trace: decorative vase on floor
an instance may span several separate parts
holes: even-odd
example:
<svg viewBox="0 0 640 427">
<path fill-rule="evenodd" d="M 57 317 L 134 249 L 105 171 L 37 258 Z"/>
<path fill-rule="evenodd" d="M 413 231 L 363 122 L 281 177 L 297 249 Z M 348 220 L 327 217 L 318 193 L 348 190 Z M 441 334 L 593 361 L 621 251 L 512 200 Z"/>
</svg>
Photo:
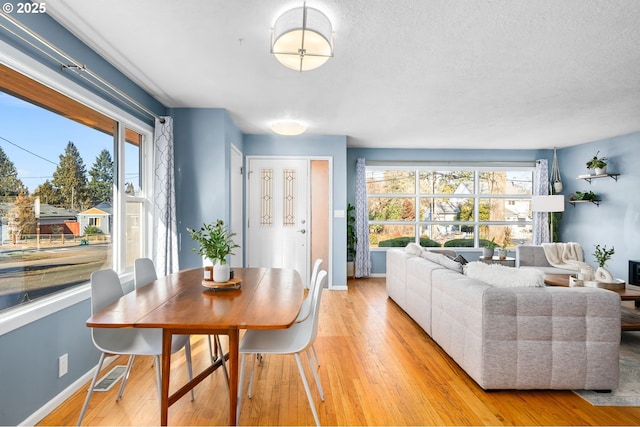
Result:
<svg viewBox="0 0 640 427">
<path fill-rule="evenodd" d="M 612 283 L 615 281 L 612 274 L 607 270 L 603 267 L 598 267 L 595 272 L 595 280 L 601 282 L 608 283 Z"/>
<path fill-rule="evenodd" d="M 222 264 L 216 262 L 213 269 L 213 281 L 216 282 L 221 283 L 229 281 L 230 277 L 230 267 L 228 263 Z"/>
</svg>

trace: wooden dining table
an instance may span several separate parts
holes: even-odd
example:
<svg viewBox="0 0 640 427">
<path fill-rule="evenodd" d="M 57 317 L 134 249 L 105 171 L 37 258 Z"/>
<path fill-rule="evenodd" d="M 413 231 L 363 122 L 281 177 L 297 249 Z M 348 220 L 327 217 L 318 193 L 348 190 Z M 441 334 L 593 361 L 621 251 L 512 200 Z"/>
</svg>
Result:
<svg viewBox="0 0 640 427">
<path fill-rule="evenodd" d="M 290 269 L 266 268 L 234 268 L 234 277 L 241 281 L 239 289 L 213 290 L 203 285 L 204 268 L 196 268 L 179 272 L 156 280 L 148 285 L 127 294 L 111 305 L 96 313 L 88 319 L 87 326 L 97 328 L 159 328 L 163 330 L 162 357 L 161 412 L 160 425 L 168 425 L 168 408 L 218 368 L 228 357 L 229 365 L 229 425 L 237 425 L 236 411 L 238 394 L 239 342 L 241 329 L 285 329 L 293 324 L 301 307 L 304 296 L 304 284 L 297 271 Z M 186 335 L 229 335 L 229 351 L 225 358 L 219 358 L 170 396 L 169 389 L 172 335 Z"/>
</svg>

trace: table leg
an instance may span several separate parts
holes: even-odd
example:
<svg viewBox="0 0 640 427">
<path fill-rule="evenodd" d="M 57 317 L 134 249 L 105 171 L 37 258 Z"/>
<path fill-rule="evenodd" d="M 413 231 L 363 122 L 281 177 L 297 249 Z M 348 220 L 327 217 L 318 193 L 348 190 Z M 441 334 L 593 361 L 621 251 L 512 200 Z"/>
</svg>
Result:
<svg viewBox="0 0 640 427">
<path fill-rule="evenodd" d="M 234 329 L 229 331 L 229 382 L 230 404 L 230 418 L 229 425 L 233 426 L 237 425 L 237 410 L 238 388 L 238 372 L 239 364 L 238 360 L 239 354 L 239 329 Z"/>
<path fill-rule="evenodd" d="M 161 426 L 167 426 L 168 424 L 169 390 L 170 367 L 172 335 L 171 330 L 163 329 L 162 354 L 161 365 Z"/>
</svg>

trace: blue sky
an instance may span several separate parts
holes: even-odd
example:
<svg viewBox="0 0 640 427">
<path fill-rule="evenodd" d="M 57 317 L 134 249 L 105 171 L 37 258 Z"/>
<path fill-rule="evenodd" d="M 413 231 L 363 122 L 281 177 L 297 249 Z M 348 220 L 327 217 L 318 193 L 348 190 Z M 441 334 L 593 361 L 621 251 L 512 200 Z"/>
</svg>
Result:
<svg viewBox="0 0 640 427">
<path fill-rule="evenodd" d="M 64 153 L 68 141 L 72 141 L 78 150 L 84 162 L 86 172 L 90 170 L 100 152 L 105 148 L 109 150 L 113 157 L 113 136 L 98 131 L 1 92 L 0 93 L 0 145 L 8 157 L 13 163 L 18 171 L 18 176 L 31 193 L 47 179 L 51 180 L 59 160 L 59 156 Z M 15 145 L 25 148 L 43 158 L 38 157 L 19 148 Z"/>
</svg>

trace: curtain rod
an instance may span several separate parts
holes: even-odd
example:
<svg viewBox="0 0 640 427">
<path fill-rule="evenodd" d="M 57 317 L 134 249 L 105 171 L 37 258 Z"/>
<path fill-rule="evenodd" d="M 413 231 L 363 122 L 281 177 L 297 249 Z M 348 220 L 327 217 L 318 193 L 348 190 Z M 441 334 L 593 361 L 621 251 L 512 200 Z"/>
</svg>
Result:
<svg viewBox="0 0 640 427">
<path fill-rule="evenodd" d="M 502 166 L 525 167 L 535 167 L 537 161 L 470 161 L 448 160 L 365 160 L 366 165 L 395 166 L 419 166 L 423 165 L 444 166 Z"/>
<path fill-rule="evenodd" d="M 164 119 L 156 114 L 140 103 L 105 80 L 75 59 L 45 39 L 35 32 L 4 12 L 0 12 L 0 16 L 4 18 L 25 33 L 64 59 L 66 63 L 55 57 L 50 53 L 10 28 L 0 22 L 0 26 L 7 31 L 31 46 L 61 65 L 62 70 L 68 69 L 75 72 L 75 74 L 102 91 L 110 95 L 116 94 L 123 100 L 143 113 L 164 123 Z M 114 93 L 109 93 L 106 89 L 87 77 L 87 74 Z"/>
</svg>

